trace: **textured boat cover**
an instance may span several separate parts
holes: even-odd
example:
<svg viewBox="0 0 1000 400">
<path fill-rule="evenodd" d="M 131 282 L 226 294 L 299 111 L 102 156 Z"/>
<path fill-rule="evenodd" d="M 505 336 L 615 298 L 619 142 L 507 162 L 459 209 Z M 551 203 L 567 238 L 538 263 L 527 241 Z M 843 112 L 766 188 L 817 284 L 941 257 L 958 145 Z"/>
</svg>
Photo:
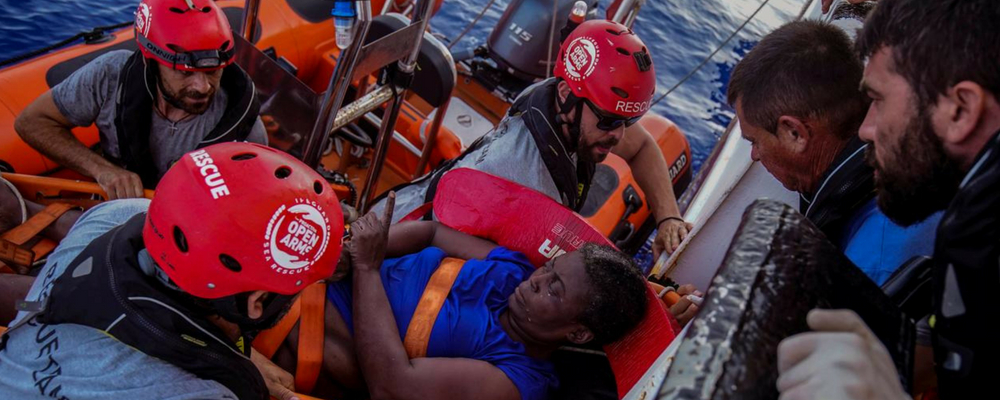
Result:
<svg viewBox="0 0 1000 400">
<path fill-rule="evenodd" d="M 613 246 L 607 239 L 583 218 L 540 192 L 483 172 L 466 168 L 459 168 L 446 173 L 440 181 L 433 202 L 434 213 L 441 223 L 465 233 L 488 239 L 514 250 L 523 252 L 537 268 L 561 252 L 570 252 L 589 242 Z M 617 385 L 619 397 L 623 397 L 631 389 L 674 338 L 680 328 L 650 287 L 647 291 L 649 299 L 649 307 L 640 325 L 621 340 L 605 347 Z"/>
<path fill-rule="evenodd" d="M 769 200 L 757 200 L 748 208 L 720 269 L 707 293 L 703 307 L 685 336 L 661 386 L 658 399 L 777 399 L 777 346 L 782 339 L 807 330 L 806 313 L 813 308 L 846 308 L 856 311 L 888 348 L 906 388 L 912 367 L 913 329 L 911 321 L 899 311 L 877 287 L 839 251 L 804 217 L 786 204 Z"/>
</svg>

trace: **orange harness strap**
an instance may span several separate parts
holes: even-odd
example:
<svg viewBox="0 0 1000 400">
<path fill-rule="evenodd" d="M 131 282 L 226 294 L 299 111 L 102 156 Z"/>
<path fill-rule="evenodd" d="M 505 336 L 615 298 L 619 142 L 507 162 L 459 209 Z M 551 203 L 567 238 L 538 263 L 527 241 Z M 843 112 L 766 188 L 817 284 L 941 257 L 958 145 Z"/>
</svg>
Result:
<svg viewBox="0 0 1000 400">
<path fill-rule="evenodd" d="M 285 340 L 291 330 L 299 320 L 301 307 L 300 308 L 301 295 L 293 304 L 289 310 L 275 326 L 259 333 L 253 342 L 253 348 L 266 358 L 270 359 Z"/>
<path fill-rule="evenodd" d="M 307 287 L 300 296 L 301 310 L 299 325 L 298 350 L 295 383 L 296 390 L 305 393 L 312 392 L 318 378 L 323 359 L 325 332 L 325 319 L 326 285 L 321 281 Z"/>
<path fill-rule="evenodd" d="M 432 275 L 415 310 L 408 327 L 404 341 L 404 347 L 410 359 L 425 357 L 432 329 L 440 310 L 465 262 L 464 260 L 449 257 L 444 259 L 439 267 Z"/>
<path fill-rule="evenodd" d="M 275 326 L 258 334 L 253 343 L 254 349 L 262 355 L 270 359 L 285 340 L 294 326 L 299 325 L 297 361 L 295 379 L 295 387 L 298 392 L 307 393 L 311 391 L 315 385 L 322 364 L 323 344 L 325 337 L 325 318 L 326 286 L 324 282 L 318 282 L 307 287 L 296 300 L 287 313 Z"/>
<path fill-rule="evenodd" d="M 0 235 L 0 266 L 4 266 L 3 261 L 9 262 L 18 273 L 27 273 L 28 269 L 36 260 L 44 257 L 55 248 L 55 243 L 46 239 L 42 239 L 29 249 L 22 246 L 55 221 L 66 212 L 76 207 L 63 203 L 54 203 L 47 206 L 40 212 L 30 218 L 22 224 Z"/>
</svg>

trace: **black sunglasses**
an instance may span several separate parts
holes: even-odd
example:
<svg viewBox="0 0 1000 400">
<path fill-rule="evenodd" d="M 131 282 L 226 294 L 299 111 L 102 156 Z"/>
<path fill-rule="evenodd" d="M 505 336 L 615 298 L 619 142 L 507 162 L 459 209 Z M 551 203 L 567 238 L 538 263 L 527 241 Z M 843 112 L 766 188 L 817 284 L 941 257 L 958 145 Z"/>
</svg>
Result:
<svg viewBox="0 0 1000 400">
<path fill-rule="evenodd" d="M 591 101 L 584 99 L 583 100 L 598 119 L 596 125 L 598 129 L 605 131 L 612 131 L 617 129 L 623 125 L 629 127 L 641 119 L 642 115 L 631 117 L 629 118 L 617 115 L 608 114 L 594 105 Z"/>
</svg>

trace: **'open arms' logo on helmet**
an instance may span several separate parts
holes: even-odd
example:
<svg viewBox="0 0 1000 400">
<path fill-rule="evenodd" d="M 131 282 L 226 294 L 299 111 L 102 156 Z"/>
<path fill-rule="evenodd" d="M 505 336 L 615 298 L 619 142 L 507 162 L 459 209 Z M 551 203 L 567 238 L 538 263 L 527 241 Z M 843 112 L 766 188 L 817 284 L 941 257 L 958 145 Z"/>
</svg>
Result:
<svg viewBox="0 0 1000 400">
<path fill-rule="evenodd" d="M 595 69 L 600 55 L 595 42 L 591 37 L 578 37 L 570 43 L 566 50 L 563 61 L 565 64 L 567 77 L 575 81 L 579 81 L 591 75 Z"/>
<path fill-rule="evenodd" d="M 278 208 L 269 221 L 265 238 L 264 251 L 265 258 L 271 263 L 271 269 L 283 274 L 294 274 L 308 271 L 312 264 L 322 257 L 329 241 L 329 219 L 318 203 L 305 199 L 295 199 L 295 204 L 290 207 L 283 205 Z"/>
<path fill-rule="evenodd" d="M 143 36 L 147 36 L 151 20 L 151 11 L 149 5 L 145 3 L 141 3 L 136 13 L 135 25 L 136 31 L 140 33 Z"/>
</svg>

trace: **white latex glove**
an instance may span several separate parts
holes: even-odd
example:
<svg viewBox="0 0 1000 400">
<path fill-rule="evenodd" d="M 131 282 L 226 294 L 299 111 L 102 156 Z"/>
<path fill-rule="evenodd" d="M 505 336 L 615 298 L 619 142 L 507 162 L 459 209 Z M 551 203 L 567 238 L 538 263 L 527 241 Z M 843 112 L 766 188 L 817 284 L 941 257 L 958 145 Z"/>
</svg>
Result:
<svg viewBox="0 0 1000 400">
<path fill-rule="evenodd" d="M 857 314 L 849 310 L 826 310 L 814 309 L 807 315 L 807 323 L 813 331 L 792 336 L 782 341 L 778 348 L 778 366 L 780 375 L 776 385 L 781 394 L 780 400 L 816 399 L 831 400 L 910 400 L 909 396 L 903 390 L 893 363 L 885 347 L 864 323 Z"/>
</svg>

